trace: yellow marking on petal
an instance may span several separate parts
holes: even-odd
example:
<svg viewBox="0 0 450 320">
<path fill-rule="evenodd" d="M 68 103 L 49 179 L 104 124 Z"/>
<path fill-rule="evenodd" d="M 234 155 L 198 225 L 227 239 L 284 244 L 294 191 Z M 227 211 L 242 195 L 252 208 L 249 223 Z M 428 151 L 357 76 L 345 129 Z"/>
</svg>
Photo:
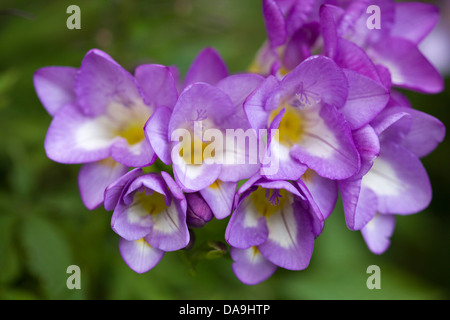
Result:
<svg viewBox="0 0 450 320">
<path fill-rule="evenodd" d="M 301 179 L 305 182 L 309 182 L 313 180 L 313 175 L 314 177 L 315 173 L 313 170 L 309 169 L 307 169 L 303 175 L 302 174 Z"/>
<path fill-rule="evenodd" d="M 295 144 L 300 142 L 305 131 L 304 119 L 302 115 L 300 110 L 291 106 L 287 103 L 280 104 L 278 108 L 272 111 L 269 118 L 271 122 L 280 111 L 285 107 L 285 112 L 281 121 L 280 122 L 278 130 L 278 135 L 276 137 L 280 143 L 288 147 L 291 147 Z"/>
<path fill-rule="evenodd" d="M 133 145 L 142 141 L 145 137 L 144 132 L 144 128 L 145 122 L 143 123 L 131 123 L 126 126 L 122 129 L 118 130 L 117 135 L 121 136 L 122 138 L 126 139 L 129 145 Z"/>
<path fill-rule="evenodd" d="M 115 161 L 112 157 L 108 157 L 108 158 L 98 161 L 98 165 L 99 164 L 103 166 L 113 167 L 117 165 L 119 163 Z"/>
<path fill-rule="evenodd" d="M 278 73 L 284 77 L 285 76 L 289 73 L 291 72 L 291 70 L 287 68 L 283 65 L 282 65 L 280 69 L 279 68 Z"/>
<path fill-rule="evenodd" d="M 140 245 L 148 245 L 146 246 L 150 247 L 152 246 L 144 239 L 146 238 L 142 238 L 138 240 L 135 241 Z"/>
<path fill-rule="evenodd" d="M 257 58 L 253 60 L 253 61 L 248 68 L 248 72 L 252 73 L 261 74 L 263 73 L 263 70 L 260 64 L 259 63 Z"/>
<path fill-rule="evenodd" d="M 211 154 L 205 154 L 205 148 L 212 142 L 205 142 L 203 141 L 195 135 L 190 135 L 195 137 L 193 140 L 186 139 L 187 141 L 182 140 L 181 145 L 179 152 L 180 157 L 188 164 L 192 165 L 193 164 L 201 164 L 206 159 L 211 158 L 215 156 L 215 151 L 213 150 Z M 189 144 L 190 141 L 190 146 Z"/>
<path fill-rule="evenodd" d="M 266 218 L 279 211 L 287 204 L 289 203 L 289 194 L 286 190 L 282 189 L 278 190 L 269 189 L 265 189 L 259 186 L 257 190 L 253 192 L 250 196 L 251 197 L 251 201 L 258 212 L 259 213 Z M 274 194 L 274 192 L 279 192 L 278 201 L 272 201 L 270 200 Z"/>
<path fill-rule="evenodd" d="M 144 192 L 136 192 L 134 196 L 134 200 L 142 206 L 147 213 L 152 215 L 157 214 L 158 214 L 164 211 L 167 207 L 165 203 L 165 196 L 155 191 L 150 195 L 148 195 Z"/>
<path fill-rule="evenodd" d="M 216 190 L 220 189 L 221 183 L 223 183 L 219 180 L 216 180 L 216 181 L 212 183 L 209 187 L 212 189 L 216 189 Z"/>
<path fill-rule="evenodd" d="M 253 257 L 254 257 L 260 253 L 259 249 L 255 246 L 252 246 L 251 249 L 252 249 L 252 253 Z"/>
</svg>

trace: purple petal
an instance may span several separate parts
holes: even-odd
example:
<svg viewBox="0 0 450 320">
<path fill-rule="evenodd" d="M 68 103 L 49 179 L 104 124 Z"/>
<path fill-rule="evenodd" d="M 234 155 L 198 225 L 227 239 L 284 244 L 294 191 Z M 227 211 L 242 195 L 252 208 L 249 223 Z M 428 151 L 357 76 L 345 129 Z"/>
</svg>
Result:
<svg viewBox="0 0 450 320">
<path fill-rule="evenodd" d="M 371 59 L 370 59 L 365 50 L 360 47 L 354 43 L 342 38 L 338 38 L 337 45 L 336 54 L 333 59 L 340 67 L 348 69 L 353 70 L 372 79 L 376 81 L 381 82 L 378 70 Z"/>
<path fill-rule="evenodd" d="M 275 117 L 270 125 L 270 129 L 267 142 L 268 149 L 264 157 L 261 172 L 267 179 L 274 180 L 298 180 L 304 173 L 308 167 L 301 163 L 291 156 L 289 147 L 279 142 L 279 139 L 276 131 L 284 115 L 284 109 Z"/>
<path fill-rule="evenodd" d="M 278 86 L 279 82 L 274 76 L 268 76 L 252 94 L 251 93 L 244 103 L 244 110 L 247 117 L 252 128 L 257 130 L 267 128 L 269 114 L 265 107 L 266 101 L 276 87 Z"/>
<path fill-rule="evenodd" d="M 389 99 L 389 92 L 379 83 L 363 75 L 351 70 L 345 69 L 344 71 L 349 83 L 349 88 L 347 100 L 344 106 L 339 109 L 349 123 L 352 130 L 358 129 L 365 125 L 375 118 L 380 111 L 385 107 Z"/>
<path fill-rule="evenodd" d="M 231 246 L 230 251 L 231 256 L 234 261 L 232 265 L 233 272 L 240 281 L 245 284 L 250 285 L 255 285 L 269 278 L 276 270 L 278 267 L 266 259 L 265 259 L 256 247 L 252 247 L 248 249 L 239 249 Z"/>
<path fill-rule="evenodd" d="M 110 147 L 114 144 L 115 138 L 110 128 L 110 123 L 106 120 L 102 118 L 92 118 L 84 116 L 75 105 L 67 104 L 58 111 L 49 127 L 45 141 L 45 148 L 48 158 L 57 162 L 69 164 L 93 162 L 104 159 L 110 156 Z"/>
<path fill-rule="evenodd" d="M 412 117 L 412 125 L 410 130 L 401 143 L 404 147 L 419 157 L 423 157 L 427 155 L 436 148 L 438 144 L 442 142 L 445 136 L 446 129 L 442 122 L 436 118 L 423 112 L 413 109 L 409 109 L 408 112 Z"/>
<path fill-rule="evenodd" d="M 307 170 L 302 176 L 299 182 L 303 183 L 300 186 L 304 193 L 308 192 L 312 198 L 319 208 L 321 213 L 322 213 L 323 219 L 327 219 L 332 212 L 335 206 L 338 196 L 338 191 L 336 181 L 324 178 L 319 176 L 318 174 L 311 170 Z M 304 187 L 308 188 L 305 191 Z"/>
<path fill-rule="evenodd" d="M 76 98 L 74 90 L 74 81 L 77 71 L 77 69 L 69 67 L 58 67 L 45 67 L 38 70 L 34 73 L 33 81 L 36 92 L 42 104 L 50 115 L 54 116 L 59 109 L 66 104 L 75 102 Z"/>
<path fill-rule="evenodd" d="M 410 3 L 397 3 L 395 10 L 395 24 L 391 31 L 391 36 L 404 38 L 416 44 L 420 43 L 432 30 L 435 27 L 439 20 L 439 10 L 436 6 L 426 3 L 412 2 Z M 414 20 L 414 24 L 410 22 Z"/>
<path fill-rule="evenodd" d="M 300 29 L 291 37 L 286 45 L 283 55 L 283 67 L 288 70 L 292 70 L 303 61 L 312 55 L 312 47 L 316 41 L 319 35 L 319 28 L 317 23 L 311 23 L 306 25 Z"/>
<path fill-rule="evenodd" d="M 110 158 L 103 160 L 83 165 L 78 176 L 78 182 L 81 198 L 84 204 L 88 209 L 92 210 L 94 209 L 103 203 L 105 190 L 109 185 L 127 173 L 128 167 L 116 162 Z"/>
<path fill-rule="evenodd" d="M 107 187 L 104 193 L 104 204 L 105 210 L 110 211 L 114 209 L 119 201 L 123 191 L 127 188 L 129 184 L 139 176 L 142 175 L 142 168 L 135 168 L 113 182 L 109 185 Z"/>
<path fill-rule="evenodd" d="M 385 142 L 381 146 L 380 156 L 375 160 L 372 169 L 363 177 L 362 186 L 370 189 L 377 195 L 378 203 L 378 212 L 382 213 L 405 214 L 415 213 L 421 211 L 427 207 L 431 200 L 431 186 L 426 172 L 418 157 L 403 147 L 392 143 Z"/>
<path fill-rule="evenodd" d="M 147 139 L 155 153 L 161 161 L 167 165 L 169 165 L 172 163 L 171 156 L 171 143 L 169 140 L 168 128 L 170 119 L 172 112 L 168 107 L 158 107 L 155 111 L 151 118 L 147 122 L 144 128 L 146 140 Z"/>
<path fill-rule="evenodd" d="M 156 155 L 148 141 L 145 139 L 137 143 L 130 146 L 126 140 L 121 139 L 116 141 L 113 145 L 111 149 L 111 157 L 118 162 L 130 167 L 143 167 L 151 165 L 157 159 Z"/>
<path fill-rule="evenodd" d="M 379 156 L 380 148 L 380 143 L 377 135 L 374 129 L 369 125 L 367 125 L 353 132 L 353 136 L 355 144 L 360 155 L 361 162 L 361 166 L 360 170 L 357 175 L 356 175 L 351 178 L 359 178 L 359 179 L 369 171 L 373 164 L 373 161 Z"/>
<path fill-rule="evenodd" d="M 124 69 L 107 54 L 97 49 L 93 49 L 88 52 L 83 60 L 75 81 L 74 87 L 77 98 L 77 102 L 84 114 L 91 116 L 97 116 L 103 114 L 111 102 L 119 103 L 125 106 L 142 103 L 142 100 L 137 83 L 133 76 Z"/>
<path fill-rule="evenodd" d="M 272 106 L 271 100 L 277 100 L 282 103 L 277 96 L 278 95 L 282 98 L 290 99 L 297 94 L 305 96 L 314 103 L 320 101 L 338 107 L 343 106 L 346 100 L 348 92 L 348 82 L 341 68 L 339 68 L 333 60 L 323 56 L 313 56 L 304 61 L 292 71 L 284 77 L 279 88 L 269 101 L 270 109 L 274 109 L 278 107 L 278 102 L 276 106 Z"/>
<path fill-rule="evenodd" d="M 177 201 L 173 200 L 170 206 L 162 212 L 152 216 L 153 223 L 152 230 L 145 236 L 145 240 L 150 244 L 155 247 L 165 251 L 175 251 L 183 248 L 187 246 L 190 239 L 190 235 L 187 227 L 186 218 L 186 207 L 183 209 Z"/>
<path fill-rule="evenodd" d="M 305 108 L 305 131 L 302 136 L 300 142 L 296 143 L 291 149 L 290 155 L 318 173 L 320 176 L 331 179 L 345 179 L 356 173 L 360 167 L 360 158 L 354 144 L 350 129 L 344 118 L 334 107 L 325 104 L 322 106 L 317 106 L 313 108 Z"/>
<path fill-rule="evenodd" d="M 285 20 L 283 13 L 280 8 L 274 0 L 263 0 L 262 5 L 263 14 L 267 33 L 269 41 L 272 47 L 277 47 L 285 43 L 287 35 Z"/>
<path fill-rule="evenodd" d="M 214 85 L 222 79 L 228 76 L 228 71 L 226 66 L 224 62 L 216 50 L 212 48 L 204 48 L 198 55 L 195 59 L 188 71 L 185 78 L 184 88 L 196 82 L 203 82 Z"/>
<path fill-rule="evenodd" d="M 339 188 L 342 198 L 346 222 L 347 225 L 350 230 L 361 230 L 374 216 L 377 209 L 377 197 L 374 192 L 367 188 L 361 187 L 361 179 L 347 179 L 349 180 L 339 181 Z"/>
<path fill-rule="evenodd" d="M 142 65 L 136 68 L 135 72 L 135 76 L 141 87 L 144 95 L 144 99 L 147 105 L 152 105 L 157 107 L 164 106 L 172 109 L 176 102 L 178 95 L 175 81 L 169 68 L 161 65 L 154 65 Z"/>
<path fill-rule="evenodd" d="M 217 179 L 215 182 L 206 188 L 200 190 L 200 193 L 211 209 L 214 215 L 218 219 L 222 219 L 230 215 L 232 211 L 233 206 L 233 202 L 236 191 L 237 183 L 235 182 L 224 182 Z"/>
<path fill-rule="evenodd" d="M 266 218 L 268 231 L 268 237 L 266 241 L 258 247 L 264 257 L 276 265 L 289 270 L 300 270 L 305 269 L 308 265 L 312 254 L 315 236 L 312 230 L 312 224 L 308 212 L 296 200 L 292 205 L 283 207 L 279 213 L 275 213 Z"/>
<path fill-rule="evenodd" d="M 252 200 L 252 197 L 247 197 L 242 200 L 232 215 L 226 229 L 225 236 L 226 241 L 232 246 L 238 248 L 245 249 L 262 244 L 267 239 L 268 231 L 264 217 L 258 212 Z"/>
<path fill-rule="evenodd" d="M 314 7 L 316 0 L 304 0 L 302 1 L 296 1 L 292 7 L 288 15 L 286 22 L 287 31 L 288 35 L 292 35 L 300 29 L 310 18 L 311 13 Z"/>
<path fill-rule="evenodd" d="M 243 123 L 240 127 L 243 128 L 248 128 L 248 122 L 245 115 L 243 107 L 244 102 L 253 91 L 261 84 L 264 79 L 262 76 L 255 74 L 235 74 L 227 77 L 218 82 L 216 86 L 218 88 L 225 92 L 230 98 L 234 105 L 236 110 L 236 114 L 237 118 L 241 118 Z M 237 119 L 233 119 L 236 121 Z"/>
<path fill-rule="evenodd" d="M 186 128 L 190 125 L 192 128 L 194 121 L 212 121 L 216 128 L 221 128 L 221 125 L 225 123 L 226 119 L 234 114 L 236 110 L 230 98 L 221 90 L 215 87 L 205 83 L 196 83 L 186 88 L 181 94 L 175 106 L 173 112 L 169 125 L 169 134 L 171 135 L 173 131 L 179 128 Z"/>
<path fill-rule="evenodd" d="M 437 93 L 442 91 L 444 87 L 443 79 L 439 72 L 435 68 L 425 57 L 419 50 L 416 45 L 409 41 L 401 38 L 388 38 L 374 46 L 372 56 L 375 61 L 384 65 L 389 69 L 392 77 L 392 83 L 397 86 L 426 93 Z"/>
<path fill-rule="evenodd" d="M 150 270 L 158 264 L 164 255 L 164 251 L 158 249 L 151 246 L 143 239 L 133 241 L 129 241 L 121 238 L 119 244 L 119 250 L 122 257 L 126 264 L 134 271 L 138 273 L 144 273 Z"/>
<path fill-rule="evenodd" d="M 393 233 L 395 226 L 395 215 L 376 214 L 372 220 L 361 230 L 363 237 L 368 247 L 373 253 L 378 254 L 382 254 L 387 250 L 390 245 L 390 239 Z"/>
</svg>

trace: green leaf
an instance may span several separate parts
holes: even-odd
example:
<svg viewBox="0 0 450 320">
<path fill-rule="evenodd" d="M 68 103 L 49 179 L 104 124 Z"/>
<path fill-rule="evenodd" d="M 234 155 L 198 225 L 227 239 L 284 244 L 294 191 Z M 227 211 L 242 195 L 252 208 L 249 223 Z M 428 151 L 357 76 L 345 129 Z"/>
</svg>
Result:
<svg viewBox="0 0 450 320">
<path fill-rule="evenodd" d="M 24 219 L 22 227 L 22 240 L 27 259 L 26 265 L 31 273 L 37 277 L 42 287 L 47 298 L 52 299 L 62 299 L 71 297 L 73 295 L 66 285 L 67 278 L 71 275 L 66 273 L 67 267 L 73 264 L 70 248 L 65 238 L 55 226 L 48 221 L 38 216 L 29 216 Z"/>
<path fill-rule="evenodd" d="M 11 215 L 4 214 L 0 216 L 0 271 L 0 283 L 5 283 L 12 282 L 18 276 L 20 269 L 20 264 L 13 237 L 15 229 L 16 215 Z"/>
</svg>

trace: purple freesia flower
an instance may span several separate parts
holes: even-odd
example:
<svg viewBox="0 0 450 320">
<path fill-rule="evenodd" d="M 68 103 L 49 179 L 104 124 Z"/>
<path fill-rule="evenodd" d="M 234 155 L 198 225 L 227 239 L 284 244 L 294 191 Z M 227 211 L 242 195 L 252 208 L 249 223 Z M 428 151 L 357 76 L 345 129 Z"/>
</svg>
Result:
<svg viewBox="0 0 450 320">
<path fill-rule="evenodd" d="M 226 240 L 233 248 L 231 253 L 234 260 L 233 269 L 239 279 L 243 282 L 249 284 L 256 284 L 268 278 L 275 270 L 277 266 L 292 270 L 302 270 L 308 266 L 312 253 L 315 238 L 321 233 L 323 226 L 323 217 L 317 205 L 311 197 L 304 195 L 299 184 L 285 181 L 271 181 L 256 175 L 243 184 L 236 194 L 236 208 L 232 215 L 227 227 L 225 235 Z"/>
<path fill-rule="evenodd" d="M 431 186 L 426 172 L 419 158 L 429 154 L 443 139 L 445 135 L 445 128 L 441 122 L 432 116 L 406 106 L 400 106 L 394 103 L 389 105 L 371 124 L 358 132 L 358 145 L 361 150 L 365 160 L 365 169 L 350 179 L 338 182 L 342 196 L 347 224 L 351 230 L 360 230 L 370 250 L 375 253 L 382 254 L 389 246 L 395 223 L 395 215 L 406 215 L 420 212 L 428 206 L 431 200 Z"/>
<path fill-rule="evenodd" d="M 48 157 L 55 161 L 68 164 L 84 163 L 79 175 L 79 183 L 82 200 L 90 210 L 98 206 L 103 202 L 103 192 L 107 185 L 125 173 L 129 167 L 145 166 L 155 162 L 156 156 L 149 143 L 145 138 L 143 128 L 146 122 L 156 109 L 161 106 L 173 106 L 177 97 L 175 84 L 168 68 L 158 65 L 143 65 L 137 69 L 134 77 L 125 70 L 104 52 L 94 49 L 87 53 L 79 69 L 64 67 L 48 67 L 40 69 L 34 74 L 34 82 L 37 93 L 47 111 L 54 117 L 47 133 L 45 148 Z"/>
<path fill-rule="evenodd" d="M 135 271 L 141 273 L 147 271 L 157 264 L 165 252 L 178 250 L 188 245 L 190 237 L 186 221 L 186 215 L 187 205 L 185 195 L 167 172 L 143 174 L 141 168 L 136 168 L 123 176 L 110 185 L 105 191 L 105 208 L 109 210 L 114 209 L 111 221 L 112 229 L 122 238 L 119 245 L 123 260 Z"/>
<path fill-rule="evenodd" d="M 431 31 L 439 20 L 439 11 L 434 5 L 423 3 L 396 3 L 392 0 L 379 0 L 373 1 L 363 0 L 351 1 L 346 7 L 328 5 L 322 6 L 320 12 L 320 23 L 324 42 L 325 54 L 333 58 L 340 66 L 348 68 L 382 81 L 387 84 L 392 81 L 392 85 L 427 93 L 436 93 L 443 90 L 443 80 L 441 75 L 419 50 L 418 45 Z M 367 24 L 370 16 L 366 11 L 371 4 L 378 7 L 380 11 L 380 28 L 369 28 Z"/>
<path fill-rule="evenodd" d="M 226 130 L 235 129 L 246 130 L 250 127 L 243 110 L 243 104 L 248 95 L 262 82 L 263 78 L 254 74 L 244 74 L 228 76 L 224 63 L 215 50 L 207 48 L 199 54 L 189 69 L 183 84 L 179 85 L 182 91 L 173 110 L 161 107 L 149 121 L 145 128 L 145 133 L 159 158 L 166 164 L 172 164 L 176 180 L 185 192 L 192 192 L 199 191 L 212 210 L 216 218 L 222 219 L 230 214 L 237 181 L 248 178 L 259 169 L 258 163 L 251 164 L 248 160 L 249 155 L 246 150 L 235 148 L 231 150 L 226 150 L 226 141 L 214 149 L 216 158 L 220 157 L 223 161 L 208 164 L 203 153 L 211 142 L 204 139 L 204 134 L 208 129 L 212 129 L 226 137 Z M 185 130 L 187 135 L 185 142 L 172 141 L 177 130 Z"/>
<path fill-rule="evenodd" d="M 313 56 L 304 61 L 280 81 L 270 76 L 251 94 L 244 104 L 244 108 L 250 123 L 254 129 L 269 128 L 271 132 L 278 128 L 277 137 L 273 132 L 268 138 L 269 159 L 278 158 L 279 166 L 277 172 L 265 175 L 270 179 L 281 179 L 296 180 L 309 168 L 315 171 L 321 176 L 331 179 L 346 179 L 358 172 L 360 165 L 360 158 L 353 141 L 351 130 L 359 128 L 371 121 L 385 106 L 390 96 L 382 85 L 353 71 L 340 69 L 331 59 L 321 56 Z"/>
</svg>

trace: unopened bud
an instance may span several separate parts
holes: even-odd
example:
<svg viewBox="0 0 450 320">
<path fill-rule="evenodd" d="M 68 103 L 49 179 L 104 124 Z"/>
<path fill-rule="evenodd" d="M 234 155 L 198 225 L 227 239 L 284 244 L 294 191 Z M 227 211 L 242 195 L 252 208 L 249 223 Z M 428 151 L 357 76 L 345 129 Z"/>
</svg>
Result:
<svg viewBox="0 0 450 320">
<path fill-rule="evenodd" d="M 213 218 L 213 214 L 209 206 L 198 191 L 193 193 L 186 193 L 187 205 L 187 223 L 189 227 L 199 228 L 203 226 Z"/>
</svg>

